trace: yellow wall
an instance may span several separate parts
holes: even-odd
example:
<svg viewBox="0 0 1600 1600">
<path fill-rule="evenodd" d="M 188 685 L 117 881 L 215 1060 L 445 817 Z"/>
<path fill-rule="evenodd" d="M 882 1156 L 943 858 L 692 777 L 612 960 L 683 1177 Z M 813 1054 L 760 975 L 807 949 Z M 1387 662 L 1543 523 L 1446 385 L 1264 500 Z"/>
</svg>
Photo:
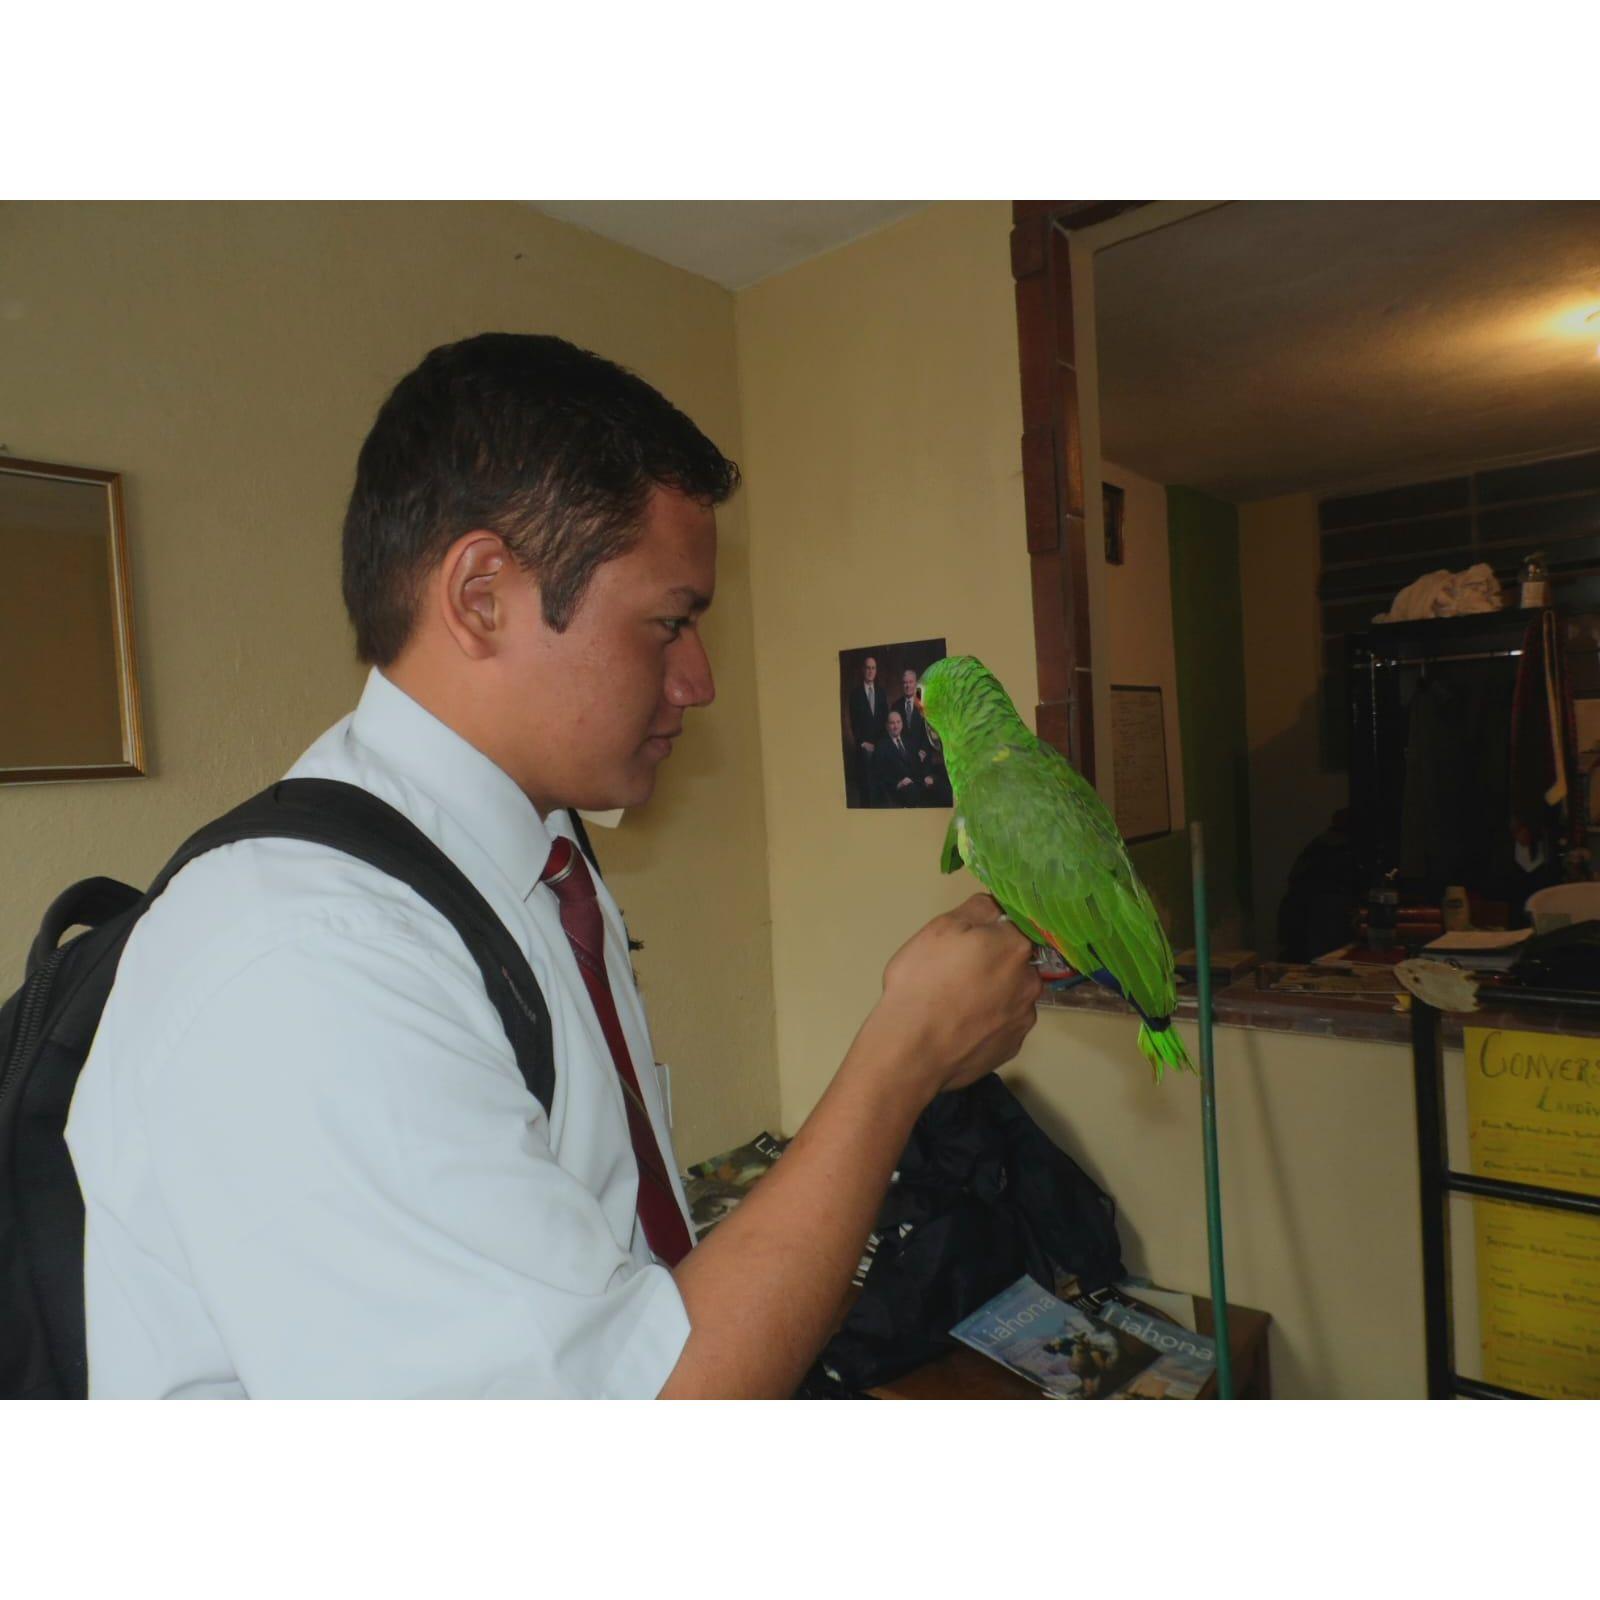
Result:
<svg viewBox="0 0 1600 1600">
<path fill-rule="evenodd" d="M 1176 952 L 1193 946 L 1193 921 L 1172 591 L 1167 487 L 1110 461 L 1102 462 L 1103 479 L 1124 489 L 1124 562 L 1119 565 L 1105 562 L 1103 530 L 1089 533 L 1091 579 L 1099 572 L 1099 610 L 1091 626 L 1096 685 L 1095 716 L 1097 730 L 1112 728 L 1111 685 L 1154 685 L 1161 689 L 1171 831 L 1134 844 L 1129 852 Z M 1103 732 L 1098 739 L 1097 786 L 1117 816 L 1116 765 L 1111 732 Z M 1219 948 L 1228 942 L 1221 928 L 1213 931 Z M 1098 511 L 1099 496 L 1091 489 L 1088 498 Z"/>
<path fill-rule="evenodd" d="M 386 391 L 433 345 L 487 329 L 555 332 L 625 363 L 662 388 L 734 457 L 740 454 L 732 295 L 714 285 L 516 205 L 172 205 L 5 204 L 0 211 L 0 439 L 14 455 L 123 472 L 150 778 L 0 789 L 5 891 L 0 907 L 0 991 L 20 977 L 23 954 L 45 904 L 69 880 L 99 872 L 143 883 L 188 831 L 280 774 L 319 732 L 351 707 L 362 685 L 338 591 L 338 533 L 358 447 Z M 597 842 L 612 884 L 646 950 L 636 957 L 662 1056 L 673 1065 L 679 1151 L 689 1160 L 739 1141 L 777 1118 L 764 826 L 749 604 L 749 556 L 744 507 L 724 510 L 719 602 L 705 626 L 720 682 L 717 704 L 691 721 L 651 806 Z"/>
<path fill-rule="evenodd" d="M 1319 573 L 1316 507 L 1312 494 L 1302 493 L 1239 505 L 1239 538 L 1250 772 L 1250 825 L 1258 945 L 1269 959 L 1276 953 L 1277 912 L 1295 857 L 1327 824 L 1334 811 L 1348 803 L 1348 776 L 1321 770 L 1319 677 L 1321 640 L 1317 595 Z"/>
<path fill-rule="evenodd" d="M 759 688 L 773 914 L 772 941 L 784 1123 L 791 1132 L 817 1098 L 879 990 L 883 962 L 924 920 L 973 891 L 971 880 L 941 878 L 936 866 L 949 812 L 844 810 L 837 713 L 838 651 L 876 641 L 944 636 L 952 653 L 975 653 L 1000 675 L 1030 719 L 1036 688 L 1020 470 L 1017 348 L 1008 254 L 1009 209 L 1005 204 L 942 205 L 739 294 L 738 319 Z"/>
<path fill-rule="evenodd" d="M 1101 467 L 1105 480 L 1124 488 L 1124 562 L 1120 565 L 1104 563 L 1107 598 L 1104 650 L 1096 653 L 1100 668 L 1110 684 L 1159 686 L 1162 694 L 1169 798 L 1173 831 L 1181 833 L 1185 825 L 1184 795 L 1174 642 L 1166 487 L 1107 460 Z M 1103 562 L 1103 539 L 1098 548 Z"/>
<path fill-rule="evenodd" d="M 1220 1178 L 1229 1300 L 1270 1311 L 1273 1393 L 1280 1398 L 1418 1398 L 1425 1390 L 1418 1175 L 1409 1052 L 1401 1047 L 1219 1026 L 1214 1034 Z M 1059 1010 L 1044 1012 L 1009 1080 L 1041 1125 L 1115 1197 L 1127 1264 L 1160 1284 L 1206 1293 L 1208 1275 L 1199 1091 L 1195 1079 L 1153 1085 L 1135 1046 L 1132 1020 Z M 1198 1060 L 1196 1028 L 1178 1024 L 1191 1057 Z"/>
<path fill-rule="evenodd" d="M 843 804 L 836 711 L 837 651 L 871 640 L 945 635 L 951 650 L 984 657 L 1023 704 L 1035 694 L 1033 648 L 1020 469 L 1016 334 L 1004 203 L 940 206 L 739 294 L 738 323 L 767 818 L 779 1069 L 785 1129 L 792 1130 L 810 1109 L 878 992 L 883 961 L 906 935 L 976 887 L 935 869 L 946 813 L 847 811 Z M 1407 1056 L 1404 1050 L 1226 1029 L 1219 1034 L 1219 1094 L 1231 1297 L 1274 1313 L 1274 1370 L 1279 1394 L 1415 1395 L 1422 1384 L 1420 1284 Z M 1062 1011 L 1045 1012 L 1011 1075 L 1040 1121 L 1117 1196 L 1130 1265 L 1174 1286 L 1204 1289 L 1206 1264 L 1197 1090 L 1193 1080 L 1152 1087 L 1127 1022 Z"/>
</svg>

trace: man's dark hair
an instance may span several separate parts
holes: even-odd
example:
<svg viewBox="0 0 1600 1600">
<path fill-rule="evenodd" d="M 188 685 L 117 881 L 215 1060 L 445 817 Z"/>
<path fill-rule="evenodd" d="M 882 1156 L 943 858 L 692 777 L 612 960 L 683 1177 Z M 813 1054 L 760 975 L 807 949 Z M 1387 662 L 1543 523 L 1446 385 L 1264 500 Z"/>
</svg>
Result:
<svg viewBox="0 0 1600 1600">
<path fill-rule="evenodd" d="M 653 487 L 667 487 L 711 506 L 723 503 L 739 484 L 739 471 L 685 415 L 639 376 L 556 337 L 495 333 L 436 348 L 397 385 L 384 404 L 361 450 L 343 531 L 343 593 L 362 661 L 384 667 L 397 657 L 412 633 L 421 585 L 458 537 L 480 527 L 497 533 L 540 585 L 544 619 L 557 632 L 567 627 L 597 566 L 626 552 L 641 537 L 643 512 Z"/>
</svg>

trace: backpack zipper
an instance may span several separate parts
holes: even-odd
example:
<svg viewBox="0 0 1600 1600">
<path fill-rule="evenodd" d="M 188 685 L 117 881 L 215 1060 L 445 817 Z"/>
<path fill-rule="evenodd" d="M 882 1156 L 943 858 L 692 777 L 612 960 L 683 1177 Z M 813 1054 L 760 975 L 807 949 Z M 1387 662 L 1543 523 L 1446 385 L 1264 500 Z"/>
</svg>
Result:
<svg viewBox="0 0 1600 1600">
<path fill-rule="evenodd" d="M 67 952 L 64 946 L 52 952 L 28 986 L 21 1009 L 14 1043 L 5 1066 L 4 1075 L 0 1079 L 0 1107 L 4 1103 L 13 1081 L 42 1031 L 48 995 L 53 979 Z"/>
</svg>

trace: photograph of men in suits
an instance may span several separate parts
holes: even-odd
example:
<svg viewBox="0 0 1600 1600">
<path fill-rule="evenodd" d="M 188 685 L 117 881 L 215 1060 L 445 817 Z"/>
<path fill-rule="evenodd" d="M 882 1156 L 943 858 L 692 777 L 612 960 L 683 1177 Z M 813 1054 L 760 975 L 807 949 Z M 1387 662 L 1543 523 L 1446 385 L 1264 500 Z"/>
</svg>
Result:
<svg viewBox="0 0 1600 1600">
<path fill-rule="evenodd" d="M 860 681 L 851 689 L 848 707 L 852 738 L 855 749 L 858 804 L 869 806 L 875 802 L 873 763 L 875 751 L 882 739 L 889 703 L 883 688 L 877 682 L 878 665 L 875 657 L 868 655 L 861 664 Z"/>
<path fill-rule="evenodd" d="M 838 704 L 845 801 L 849 809 L 896 809 L 949 806 L 952 799 L 942 755 L 916 701 L 921 675 L 947 652 L 944 638 L 865 643 L 839 651 Z M 899 730 L 897 745 L 886 732 L 892 715 Z"/>
</svg>

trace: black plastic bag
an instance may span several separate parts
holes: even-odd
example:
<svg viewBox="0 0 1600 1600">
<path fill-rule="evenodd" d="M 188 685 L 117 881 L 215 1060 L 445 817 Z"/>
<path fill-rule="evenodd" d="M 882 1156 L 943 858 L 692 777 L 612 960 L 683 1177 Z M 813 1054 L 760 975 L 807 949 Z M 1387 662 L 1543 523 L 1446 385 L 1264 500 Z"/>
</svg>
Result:
<svg viewBox="0 0 1600 1600">
<path fill-rule="evenodd" d="M 1006 1085 L 992 1074 L 969 1088 L 937 1097 L 915 1126 L 875 1226 L 880 1240 L 859 1299 L 812 1369 L 799 1393 L 807 1398 L 842 1398 L 905 1374 L 950 1349 L 949 1329 L 1025 1273 L 1050 1288 L 1056 1270 L 1076 1275 L 1088 1291 L 1124 1277 L 1112 1199 L 1038 1128 Z"/>
</svg>

